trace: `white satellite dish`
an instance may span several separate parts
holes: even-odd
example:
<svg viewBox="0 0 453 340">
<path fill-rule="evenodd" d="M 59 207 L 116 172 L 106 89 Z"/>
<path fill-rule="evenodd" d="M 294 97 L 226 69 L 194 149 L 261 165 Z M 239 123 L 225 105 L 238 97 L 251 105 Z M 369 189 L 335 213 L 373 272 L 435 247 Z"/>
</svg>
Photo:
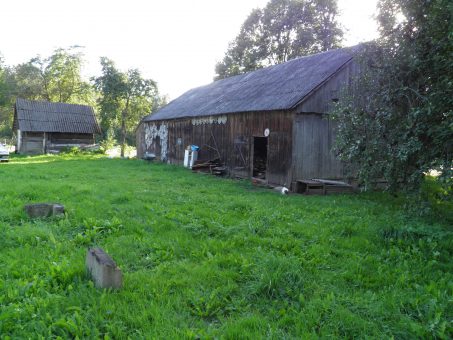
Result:
<svg viewBox="0 0 453 340">
<path fill-rule="evenodd" d="M 266 128 L 264 131 L 264 136 L 267 137 L 269 136 L 270 132 L 269 128 Z"/>
</svg>

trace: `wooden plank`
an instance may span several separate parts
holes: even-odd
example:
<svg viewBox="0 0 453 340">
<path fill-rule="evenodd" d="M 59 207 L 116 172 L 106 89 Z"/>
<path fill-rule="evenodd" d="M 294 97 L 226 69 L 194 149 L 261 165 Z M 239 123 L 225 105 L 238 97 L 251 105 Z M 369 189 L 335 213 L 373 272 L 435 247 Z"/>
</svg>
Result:
<svg viewBox="0 0 453 340">
<path fill-rule="evenodd" d="M 301 183 L 309 185 L 318 185 L 322 186 L 322 182 L 321 182 L 314 180 L 297 180 L 298 183 Z"/>
<path fill-rule="evenodd" d="M 350 186 L 350 185 L 342 181 L 327 180 L 323 179 L 318 179 L 314 178 L 313 181 L 315 181 L 330 185 L 343 186 Z"/>
</svg>

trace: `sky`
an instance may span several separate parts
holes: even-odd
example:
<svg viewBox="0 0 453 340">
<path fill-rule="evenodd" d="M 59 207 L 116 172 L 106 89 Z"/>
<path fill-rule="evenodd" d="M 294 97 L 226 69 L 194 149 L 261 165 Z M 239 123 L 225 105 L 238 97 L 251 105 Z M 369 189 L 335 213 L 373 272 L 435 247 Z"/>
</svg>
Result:
<svg viewBox="0 0 453 340">
<path fill-rule="evenodd" d="M 65 48 L 76 45 L 83 46 L 85 63 L 83 72 L 86 77 L 100 75 L 99 57 L 105 56 L 113 60 L 121 70 L 125 71 L 130 68 L 138 68 L 144 77 L 157 81 L 161 93 L 167 95 L 170 100 L 192 88 L 210 83 L 214 76 L 215 64 L 222 59 L 230 41 L 238 34 L 241 25 L 253 8 L 266 6 L 267 0 L 64 0 L 7 0 L 2 3 L 2 14 L 0 20 L 0 53 L 7 65 L 13 65 L 27 61 L 37 55 L 47 57 L 57 48 Z M 377 37 L 376 24 L 372 18 L 376 5 L 376 0 L 338 0 L 342 24 L 347 31 L 344 42 L 345 46 L 351 46 L 363 41 L 368 41 Z"/>
</svg>

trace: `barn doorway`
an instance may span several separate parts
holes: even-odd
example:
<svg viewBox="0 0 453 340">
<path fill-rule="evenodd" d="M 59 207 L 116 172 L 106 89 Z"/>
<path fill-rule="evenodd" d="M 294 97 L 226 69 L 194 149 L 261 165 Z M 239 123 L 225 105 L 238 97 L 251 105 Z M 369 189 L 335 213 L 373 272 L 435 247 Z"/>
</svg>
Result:
<svg viewBox="0 0 453 340">
<path fill-rule="evenodd" d="M 267 165 L 268 143 L 268 137 L 253 137 L 253 170 L 252 177 L 260 179 L 266 179 Z"/>
</svg>

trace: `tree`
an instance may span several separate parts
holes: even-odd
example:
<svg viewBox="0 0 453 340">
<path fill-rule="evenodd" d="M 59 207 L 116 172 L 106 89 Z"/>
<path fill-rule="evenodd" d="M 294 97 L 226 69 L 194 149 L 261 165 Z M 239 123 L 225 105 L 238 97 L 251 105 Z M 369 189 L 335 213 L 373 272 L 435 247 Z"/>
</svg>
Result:
<svg viewBox="0 0 453 340">
<path fill-rule="evenodd" d="M 11 91 L 9 81 L 9 69 L 4 65 L 2 56 L 0 55 L 0 137 L 6 137 L 11 135 L 12 117 L 11 112 L 12 102 Z"/>
<path fill-rule="evenodd" d="M 83 103 L 90 104 L 93 100 L 91 85 L 83 80 L 81 74 L 81 69 L 83 62 L 83 56 L 81 52 L 77 51 L 77 46 L 67 49 L 58 48 L 50 57 L 44 59 L 38 56 L 25 63 L 17 65 L 12 71 L 15 91 L 16 96 L 34 100 L 43 100 L 56 102 L 75 103 Z"/>
<path fill-rule="evenodd" d="M 82 79 L 81 72 L 81 68 L 83 64 L 83 56 L 76 46 L 68 49 L 57 49 L 49 58 L 42 58 L 38 56 L 25 63 L 10 67 L 4 66 L 0 59 L 0 135 L 11 137 L 12 132 L 11 128 L 13 119 L 12 108 L 17 97 L 33 100 L 41 100 L 93 105 L 95 101 L 95 95 L 93 89 L 90 84 Z"/>
<path fill-rule="evenodd" d="M 144 79 L 138 69 L 131 69 L 124 73 L 118 70 L 113 61 L 105 57 L 101 57 L 102 75 L 94 80 L 95 87 L 100 93 L 99 105 L 101 117 L 101 123 L 105 131 L 111 131 L 116 128 L 120 128 L 121 157 L 124 157 L 126 142 L 126 136 L 129 128 L 137 125 L 141 117 L 152 112 L 162 104 L 162 98 L 159 96 L 157 83 L 150 79 Z"/>
<path fill-rule="evenodd" d="M 270 65 L 281 63 L 300 56 L 320 52 L 339 47 L 342 37 L 342 31 L 337 21 L 338 13 L 337 5 L 335 0 L 271 0 L 264 9 L 254 9 L 243 24 L 239 34 L 229 46 L 222 61 L 216 64 L 216 80 L 254 70 Z"/>
<path fill-rule="evenodd" d="M 359 177 L 365 184 L 369 184 L 379 178 L 386 178 L 392 191 L 404 189 L 415 190 L 419 189 L 425 174 L 430 170 L 437 170 L 442 173 L 446 190 L 451 193 L 452 177 L 453 123 L 453 61 L 453 4 L 448 0 L 380 0 L 378 20 L 380 26 L 381 38 L 374 44 L 370 44 L 365 50 L 361 58 L 366 70 L 357 82 L 355 94 L 340 101 L 335 113 L 339 124 L 337 147 L 341 158 L 357 165 Z"/>
</svg>

